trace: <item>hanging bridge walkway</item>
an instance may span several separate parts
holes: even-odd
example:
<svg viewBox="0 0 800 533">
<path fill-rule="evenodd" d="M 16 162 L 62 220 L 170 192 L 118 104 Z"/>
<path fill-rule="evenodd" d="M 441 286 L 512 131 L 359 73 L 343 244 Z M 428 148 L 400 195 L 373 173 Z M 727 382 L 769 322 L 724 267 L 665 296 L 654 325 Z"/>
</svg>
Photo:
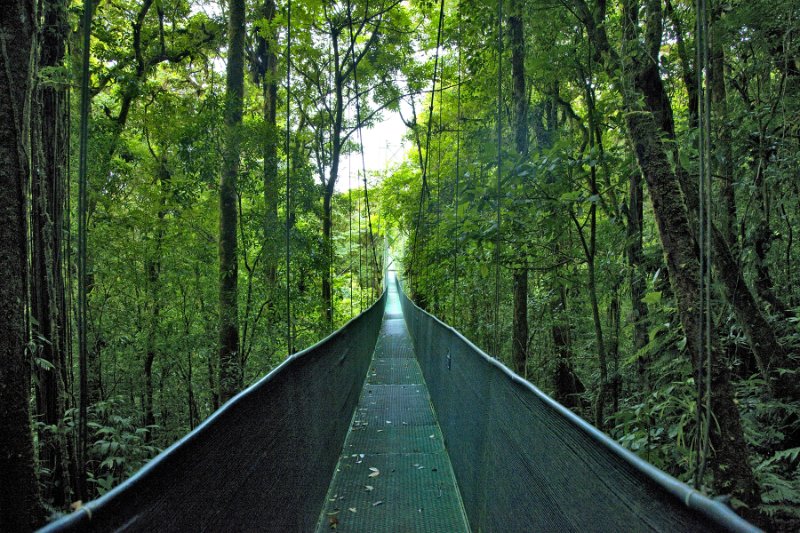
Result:
<svg viewBox="0 0 800 533">
<path fill-rule="evenodd" d="M 660 531 L 755 531 L 723 504 L 705 497 L 627 451 L 480 350 L 454 330 L 409 302 L 390 271 L 387 290 L 375 305 L 321 342 L 285 360 L 279 367 L 214 413 L 208 420 L 109 493 L 45 528 L 49 531 L 154 531 L 397 532 Z"/>
</svg>

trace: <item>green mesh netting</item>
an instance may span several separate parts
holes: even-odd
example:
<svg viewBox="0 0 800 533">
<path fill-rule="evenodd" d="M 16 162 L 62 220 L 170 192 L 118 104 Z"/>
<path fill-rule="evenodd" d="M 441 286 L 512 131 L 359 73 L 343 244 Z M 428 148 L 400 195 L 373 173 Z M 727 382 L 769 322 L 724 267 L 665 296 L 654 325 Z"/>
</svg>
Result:
<svg viewBox="0 0 800 533">
<path fill-rule="evenodd" d="M 723 504 L 710 500 L 628 452 L 471 344 L 459 333 L 418 308 L 403 295 L 392 273 L 389 277 L 390 291 L 372 308 L 321 343 L 294 356 L 242 394 L 116 489 L 48 527 L 45 531 L 171 530 L 258 531 L 409 531 L 474 532 L 581 531 L 656 531 L 755 530 Z"/>
<path fill-rule="evenodd" d="M 635 456 L 483 352 L 454 330 L 419 308 L 402 294 L 403 310 L 441 427 L 472 531 L 498 532 L 547 531 L 752 531 L 756 530 L 723 504 L 702 496 L 687 486 Z"/>
<path fill-rule="evenodd" d="M 195 430 L 157 457 L 131 478 L 104 496 L 48 527 L 46 531 L 107 531 L 123 529 L 137 531 L 312 531 L 315 526 L 357 402 L 378 334 L 386 300 L 385 294 L 374 306 L 320 343 L 291 357 L 260 381 L 231 400 Z"/>
</svg>

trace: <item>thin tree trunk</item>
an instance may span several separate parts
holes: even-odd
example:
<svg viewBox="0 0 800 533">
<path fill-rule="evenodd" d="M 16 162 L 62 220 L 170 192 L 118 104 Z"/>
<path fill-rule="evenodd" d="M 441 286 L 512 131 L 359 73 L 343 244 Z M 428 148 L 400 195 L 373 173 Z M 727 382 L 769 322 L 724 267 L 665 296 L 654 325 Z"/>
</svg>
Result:
<svg viewBox="0 0 800 533">
<path fill-rule="evenodd" d="M 527 299 L 528 295 L 528 270 L 525 268 L 519 268 L 513 270 L 513 299 L 514 313 L 512 343 L 512 353 L 513 369 L 521 376 L 526 377 L 528 339 L 528 318 L 527 307 L 528 303 Z"/>
<path fill-rule="evenodd" d="M 325 257 L 323 262 L 322 289 L 322 300 L 326 333 L 332 329 L 333 321 L 332 278 L 332 193 L 327 192 L 327 187 L 323 199 L 323 245 L 325 253 Z"/>
<path fill-rule="evenodd" d="M 579 395 L 585 392 L 585 386 L 574 371 L 571 344 L 570 327 L 567 312 L 567 297 L 565 287 L 559 286 L 556 294 L 551 300 L 550 307 L 552 324 L 551 331 L 556 358 L 554 377 L 554 399 L 574 411 L 583 406 Z"/>
<path fill-rule="evenodd" d="M 229 38 L 224 119 L 225 123 L 225 141 L 220 189 L 219 283 L 219 385 L 221 402 L 226 401 L 236 394 L 242 385 L 241 357 L 239 343 L 238 307 L 237 178 L 239 172 L 241 131 L 244 89 L 245 0 L 231 0 L 229 4 Z"/>
<path fill-rule="evenodd" d="M 270 29 L 276 13 L 275 0 L 264 0 L 259 14 L 268 25 L 257 28 L 256 37 L 257 48 L 256 55 L 256 81 L 260 83 L 263 91 L 263 116 L 265 127 L 262 150 L 264 159 L 263 176 L 264 200 L 264 256 L 267 282 L 271 292 L 274 292 L 277 281 L 277 268 L 281 233 L 278 220 L 278 190 L 279 186 L 278 165 L 277 93 L 278 87 L 277 54 L 276 55 L 277 37 L 276 31 Z"/>
<path fill-rule="evenodd" d="M 774 312 L 785 318 L 789 318 L 789 313 L 785 305 L 774 292 L 774 283 L 769 268 L 768 254 L 772 245 L 774 238 L 771 226 L 771 195 L 766 180 L 766 173 L 770 158 L 769 149 L 763 146 L 767 141 L 765 133 L 761 132 L 759 136 L 759 144 L 756 150 L 754 168 L 753 203 L 756 209 L 757 221 L 752 240 L 754 255 L 755 278 L 753 287 L 757 296 L 771 307 Z"/>
<path fill-rule="evenodd" d="M 145 426 L 155 426 L 153 375 L 153 366 L 158 353 L 156 342 L 161 319 L 160 317 L 162 305 L 160 298 L 160 293 L 162 254 L 162 248 L 164 232 L 163 226 L 166 213 L 166 193 L 165 188 L 170 180 L 170 173 L 163 153 L 159 162 L 159 176 L 158 180 L 159 196 L 159 203 L 157 215 L 153 256 L 145 261 L 146 276 L 150 301 L 150 313 L 145 351 L 144 370 L 145 385 L 143 399 L 143 422 Z M 149 441 L 152 437 L 149 431 L 145 434 L 145 440 Z"/>
<path fill-rule="evenodd" d="M 28 301 L 27 224 L 26 196 L 30 170 L 30 125 L 31 93 L 35 71 L 35 54 L 36 4 L 30 0 L 21 0 L 4 4 L 0 25 L 0 162 L 0 260 L 0 392 L 0 480 L 0 531 L 26 531 L 36 527 L 43 517 L 38 485 L 35 473 L 30 411 L 31 359 L 26 347 L 29 336 L 26 307 Z"/>
<path fill-rule="evenodd" d="M 582 228 L 576 217 L 572 214 L 573 219 L 579 234 L 587 262 L 587 288 L 589 295 L 594 328 L 600 380 L 594 406 L 594 425 L 602 430 L 604 423 L 604 412 L 608 381 L 607 355 L 600 315 L 599 302 L 597 293 L 595 260 L 596 250 L 596 202 L 590 205 L 590 234 L 588 243 L 583 234 Z M 593 189 L 593 195 L 597 193 Z"/>
<path fill-rule="evenodd" d="M 347 67 L 342 65 L 339 50 L 338 32 L 333 32 L 332 37 L 333 78 L 334 99 L 333 106 L 333 121 L 331 133 L 331 158 L 329 174 L 323 195 L 323 240 L 325 256 L 322 284 L 322 300 L 327 332 L 333 328 L 334 308 L 332 294 L 332 273 L 335 263 L 335 257 L 332 239 L 332 201 L 338 176 L 342 148 L 342 133 L 344 114 L 344 101 L 343 94 L 344 80 L 342 70 Z"/>
<path fill-rule="evenodd" d="M 646 285 L 644 268 L 643 239 L 642 227 L 643 223 L 643 192 L 640 172 L 631 172 L 629 179 L 629 202 L 627 212 L 627 238 L 626 251 L 629 268 L 629 281 L 633 329 L 633 347 L 636 353 L 640 354 L 637 360 L 637 369 L 640 385 L 645 392 L 649 390 L 649 382 L 647 372 L 651 360 L 642 351 L 649 341 L 649 324 L 647 304 L 643 300 L 646 290 Z"/>
<path fill-rule="evenodd" d="M 524 0 L 513 0 L 510 8 L 511 12 L 508 21 L 511 41 L 513 90 L 515 147 L 520 162 L 528 155 L 529 142 L 527 118 L 528 106 L 526 87 L 524 26 L 522 17 Z M 513 312 L 512 335 L 512 361 L 514 369 L 520 376 L 525 376 L 528 356 L 528 339 L 529 335 L 528 318 L 528 282 L 527 257 L 521 257 L 522 266 L 513 269 Z"/>
<path fill-rule="evenodd" d="M 608 344 L 608 349 L 607 354 L 611 364 L 610 389 L 612 408 L 612 415 L 618 411 L 619 406 L 619 402 L 622 386 L 622 378 L 619 371 L 619 339 L 621 323 L 619 289 L 619 282 L 615 282 L 611 292 L 611 300 L 608 309 L 608 318 L 610 334 Z"/>
</svg>

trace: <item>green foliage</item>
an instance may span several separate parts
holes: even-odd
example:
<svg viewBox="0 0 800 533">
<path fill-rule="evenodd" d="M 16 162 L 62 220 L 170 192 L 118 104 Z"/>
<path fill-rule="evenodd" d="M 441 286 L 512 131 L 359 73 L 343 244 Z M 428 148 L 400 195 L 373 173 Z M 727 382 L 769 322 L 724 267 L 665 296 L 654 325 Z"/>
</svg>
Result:
<svg viewBox="0 0 800 533">
<path fill-rule="evenodd" d="M 88 450 L 87 460 L 91 468 L 89 482 L 95 484 L 97 492 L 101 495 L 129 477 L 160 451 L 157 447 L 148 443 L 148 435 L 158 426 L 149 426 L 141 427 L 137 417 L 132 414 L 123 414 L 128 406 L 122 398 L 116 397 L 93 405 L 90 415 L 93 420 L 88 425 L 91 435 L 91 445 Z"/>
</svg>

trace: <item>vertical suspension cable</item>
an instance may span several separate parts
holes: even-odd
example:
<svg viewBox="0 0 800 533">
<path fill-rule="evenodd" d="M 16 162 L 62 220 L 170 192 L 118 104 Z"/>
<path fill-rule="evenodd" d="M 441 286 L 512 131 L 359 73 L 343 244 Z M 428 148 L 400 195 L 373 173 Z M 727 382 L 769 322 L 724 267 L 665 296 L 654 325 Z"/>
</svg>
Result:
<svg viewBox="0 0 800 533">
<path fill-rule="evenodd" d="M 328 271 L 327 274 L 329 281 L 329 311 L 331 318 L 328 328 L 335 329 L 335 305 L 333 297 L 336 273 L 334 262 L 334 254 L 333 235 L 334 217 L 333 217 L 335 202 L 334 203 L 335 192 L 335 188 L 331 195 L 330 216 L 330 236 L 323 236 Z M 328 100 L 327 105 L 331 119 L 328 130 L 330 151 L 331 173 L 333 173 L 333 143 L 335 126 L 334 113 L 334 103 L 336 91 L 335 87 L 336 71 L 336 66 L 334 60 L 334 41 L 339 36 L 331 32 L 328 44 L 328 57 L 329 61 L 328 68 Z"/>
<path fill-rule="evenodd" d="M 290 223 L 291 201 L 290 178 L 291 165 L 290 146 L 290 132 L 291 68 L 291 42 L 292 38 L 291 27 L 291 13 L 292 1 L 287 0 L 287 46 L 286 59 L 287 63 L 286 72 L 286 121 L 285 140 L 286 174 L 285 192 L 286 196 L 286 211 L 285 216 L 286 236 L 285 249 L 286 259 L 286 303 L 287 325 L 286 335 L 288 355 L 293 353 L 292 338 L 291 302 L 290 298 L 291 294 L 291 280 L 290 263 L 291 257 L 290 234 Z"/>
<path fill-rule="evenodd" d="M 457 115 L 456 128 L 455 183 L 454 200 L 455 234 L 453 240 L 453 280 L 452 303 L 452 314 L 453 326 L 457 327 L 456 303 L 458 288 L 458 243 L 460 236 L 460 231 L 458 210 L 459 206 L 460 166 L 461 118 L 461 84 L 462 80 L 461 65 L 462 56 L 461 51 L 461 16 L 460 3 L 459 1 L 457 14 L 458 18 L 457 29 Z"/>
<path fill-rule="evenodd" d="M 442 157 L 443 110 L 444 71 L 444 65 L 442 65 L 441 74 L 441 78 L 439 86 L 439 115 L 437 141 L 437 157 L 436 180 L 436 190 L 437 194 L 436 203 L 436 244 L 434 250 L 435 254 L 434 259 L 435 264 L 439 265 L 440 259 L 440 244 L 439 244 L 441 233 L 441 209 L 442 175 L 441 171 Z M 437 283 L 434 292 L 434 310 L 439 313 L 440 290 Z"/>
<path fill-rule="evenodd" d="M 500 255 L 501 233 L 501 182 L 502 160 L 502 71 L 503 36 L 502 27 L 503 5 L 502 0 L 498 0 L 497 5 L 497 51 L 498 55 L 497 94 L 497 172 L 496 195 L 496 237 L 494 258 L 495 264 L 494 343 L 495 358 L 500 358 L 500 347 L 499 324 L 500 314 L 499 310 L 500 302 Z"/>
</svg>

